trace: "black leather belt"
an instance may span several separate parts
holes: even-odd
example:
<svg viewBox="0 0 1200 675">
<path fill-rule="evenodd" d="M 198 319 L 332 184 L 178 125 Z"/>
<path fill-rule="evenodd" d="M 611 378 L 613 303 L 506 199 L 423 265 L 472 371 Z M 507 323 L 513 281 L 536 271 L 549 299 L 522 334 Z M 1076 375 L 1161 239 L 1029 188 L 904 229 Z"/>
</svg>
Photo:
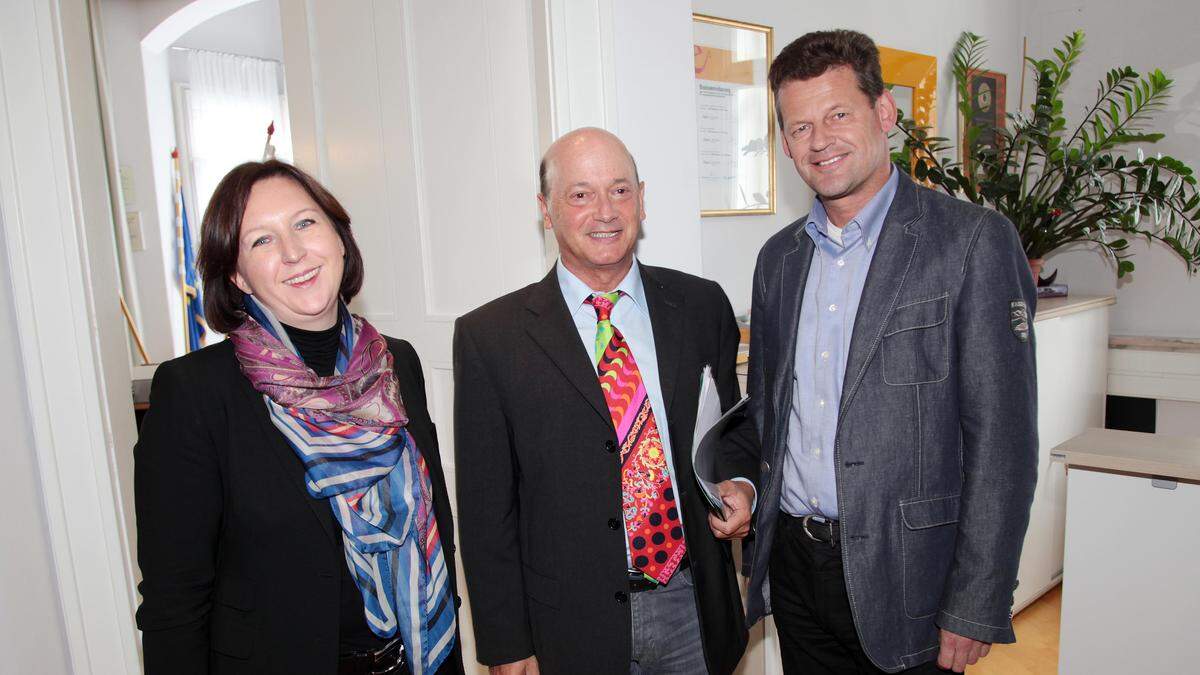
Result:
<svg viewBox="0 0 1200 675">
<path fill-rule="evenodd" d="M 338 675 L 399 675 L 409 673 L 407 656 L 401 638 L 396 638 L 377 651 L 366 651 L 344 654 L 339 657 Z"/>
<path fill-rule="evenodd" d="M 634 593 L 645 591 L 652 590 L 661 586 L 657 582 L 647 578 L 640 570 L 632 568 L 627 570 L 629 586 L 629 592 Z M 684 570 L 690 567 L 690 562 L 686 556 L 676 569 L 674 574 L 678 574 Z"/>
<path fill-rule="evenodd" d="M 808 515 L 798 519 L 802 530 L 809 539 L 832 546 L 838 546 L 840 542 L 840 529 L 838 521 L 824 519 L 817 516 Z"/>
</svg>

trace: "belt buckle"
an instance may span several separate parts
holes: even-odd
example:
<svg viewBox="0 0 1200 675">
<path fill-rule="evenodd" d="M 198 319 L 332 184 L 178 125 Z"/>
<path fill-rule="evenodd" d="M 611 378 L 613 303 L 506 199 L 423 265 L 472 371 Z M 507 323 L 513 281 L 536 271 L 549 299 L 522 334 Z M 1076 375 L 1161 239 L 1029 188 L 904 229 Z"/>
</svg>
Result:
<svg viewBox="0 0 1200 675">
<path fill-rule="evenodd" d="M 630 591 L 634 593 L 656 589 L 660 584 L 646 577 L 643 572 L 634 568 L 628 568 L 627 575 Z"/>
<path fill-rule="evenodd" d="M 831 526 L 829 529 L 830 536 L 828 541 L 820 539 L 811 532 L 809 528 L 809 523 L 817 518 L 815 515 L 810 514 L 802 517 L 801 522 L 803 532 L 812 540 L 819 543 L 828 543 L 831 547 L 834 546 L 833 536 Z M 820 523 L 824 521 L 816 521 Z"/>
<path fill-rule="evenodd" d="M 370 671 L 373 675 L 387 675 L 406 671 L 407 661 L 407 655 L 401 638 L 396 638 L 373 655 Z"/>
</svg>

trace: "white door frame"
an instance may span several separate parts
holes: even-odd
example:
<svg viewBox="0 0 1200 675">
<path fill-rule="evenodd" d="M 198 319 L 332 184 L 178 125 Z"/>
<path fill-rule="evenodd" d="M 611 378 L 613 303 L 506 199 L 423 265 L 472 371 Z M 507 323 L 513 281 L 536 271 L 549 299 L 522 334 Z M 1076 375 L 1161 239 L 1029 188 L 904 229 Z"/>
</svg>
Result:
<svg viewBox="0 0 1200 675">
<path fill-rule="evenodd" d="M 130 408 L 130 401 L 111 400 L 114 388 L 105 378 L 101 329 L 109 325 L 115 289 L 94 286 L 96 279 L 116 279 L 115 256 L 98 256 L 89 251 L 85 215 L 92 216 L 84 196 L 96 194 L 95 173 L 89 170 L 104 159 L 94 155 L 98 137 L 79 138 L 72 114 L 72 78 L 95 77 L 90 61 L 74 57 L 91 50 L 87 4 L 44 0 L 0 4 L 0 214 L 7 251 L 28 404 L 71 667 L 74 673 L 139 673 L 137 633 L 133 616 L 135 597 L 116 477 L 118 470 L 114 439 L 125 435 L 110 422 L 113 414 Z M 97 106 L 94 101 L 76 101 L 78 111 Z M 108 265 L 107 274 L 92 274 L 96 265 Z M 98 117 L 94 124 L 79 125 L 98 132 Z"/>
</svg>

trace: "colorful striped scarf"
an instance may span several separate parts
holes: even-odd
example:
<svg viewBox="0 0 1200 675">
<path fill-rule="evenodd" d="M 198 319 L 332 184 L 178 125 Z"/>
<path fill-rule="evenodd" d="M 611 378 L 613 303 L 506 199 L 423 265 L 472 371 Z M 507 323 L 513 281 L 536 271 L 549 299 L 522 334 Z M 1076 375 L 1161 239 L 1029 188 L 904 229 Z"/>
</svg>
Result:
<svg viewBox="0 0 1200 675">
<path fill-rule="evenodd" d="M 279 321 L 248 294 L 245 298 L 247 318 L 230 336 L 243 373 L 263 396 L 271 420 L 304 464 L 307 489 L 313 498 L 327 499 L 341 528 L 345 558 L 363 597 L 367 622 L 373 633 L 386 638 L 401 635 L 413 675 L 435 672 L 453 649 L 456 629 L 455 606 L 449 588 L 448 571 L 433 510 L 431 481 L 425 461 L 405 426 L 408 422 L 386 340 L 363 318 L 351 315 L 343 303 L 338 307 L 342 334 L 333 376 L 322 377 L 306 367 Z"/>
</svg>

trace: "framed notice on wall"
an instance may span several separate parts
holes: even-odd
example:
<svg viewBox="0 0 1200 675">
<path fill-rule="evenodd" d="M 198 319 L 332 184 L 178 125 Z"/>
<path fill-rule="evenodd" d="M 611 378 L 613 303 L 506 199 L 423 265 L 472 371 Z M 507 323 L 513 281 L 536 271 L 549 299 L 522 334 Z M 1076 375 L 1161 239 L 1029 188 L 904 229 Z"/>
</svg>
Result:
<svg viewBox="0 0 1200 675">
<path fill-rule="evenodd" d="M 1001 137 L 997 130 L 1005 129 L 1006 93 L 1006 74 L 984 70 L 970 70 L 968 76 L 968 90 L 970 98 L 971 116 L 969 120 L 959 117 L 959 124 L 961 140 L 959 147 L 960 161 L 968 165 L 971 158 L 985 148 L 1000 150 Z"/>
<path fill-rule="evenodd" d="M 775 187 L 775 168 L 774 105 L 767 78 L 773 52 L 773 32 L 771 27 L 695 14 L 693 24 L 701 216 L 774 214 L 776 210 Z"/>
</svg>

